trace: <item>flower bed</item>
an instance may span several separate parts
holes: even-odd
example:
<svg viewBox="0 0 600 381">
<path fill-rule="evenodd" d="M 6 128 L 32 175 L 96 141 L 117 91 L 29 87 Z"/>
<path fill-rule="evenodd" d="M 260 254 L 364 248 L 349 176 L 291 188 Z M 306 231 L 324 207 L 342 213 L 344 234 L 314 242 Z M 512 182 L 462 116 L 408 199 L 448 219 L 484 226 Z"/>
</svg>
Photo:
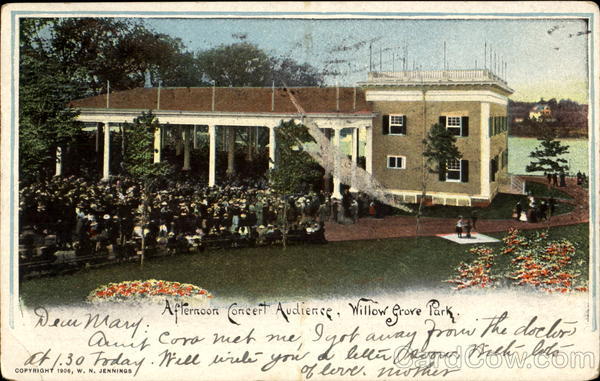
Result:
<svg viewBox="0 0 600 381">
<path fill-rule="evenodd" d="M 549 240 L 548 232 L 537 232 L 532 235 L 528 236 L 515 228 L 511 228 L 502 240 L 504 245 L 498 252 L 486 247 L 477 247 L 469 250 L 477 256 L 472 262 L 460 264 L 456 270 L 458 276 L 446 282 L 457 284 L 456 289 L 463 289 L 469 287 L 486 287 L 492 285 L 501 278 L 508 280 L 515 286 L 529 286 L 547 292 L 559 292 L 563 293 L 576 291 L 587 292 L 587 281 L 580 278 L 581 273 L 573 265 L 573 258 L 577 250 L 574 244 L 568 240 Z M 491 274 L 497 255 L 510 255 L 509 270 L 499 276 Z"/>
<path fill-rule="evenodd" d="M 457 269 L 458 275 L 454 278 L 446 281 L 457 285 L 454 289 L 461 289 L 469 287 L 480 287 L 484 288 L 493 285 L 496 279 L 491 274 L 491 270 L 494 263 L 494 257 L 493 250 L 486 246 L 479 246 L 469 250 L 470 253 L 476 256 L 474 260 L 471 263 L 461 262 Z"/>
<path fill-rule="evenodd" d="M 175 299 L 196 304 L 201 303 L 207 303 L 212 296 L 208 291 L 195 285 L 183 283 L 151 279 L 144 281 L 139 280 L 133 281 L 125 281 L 118 283 L 111 283 L 98 287 L 89 294 L 87 298 L 88 302 L 94 303 L 115 302 L 163 302 L 165 298 Z"/>
</svg>

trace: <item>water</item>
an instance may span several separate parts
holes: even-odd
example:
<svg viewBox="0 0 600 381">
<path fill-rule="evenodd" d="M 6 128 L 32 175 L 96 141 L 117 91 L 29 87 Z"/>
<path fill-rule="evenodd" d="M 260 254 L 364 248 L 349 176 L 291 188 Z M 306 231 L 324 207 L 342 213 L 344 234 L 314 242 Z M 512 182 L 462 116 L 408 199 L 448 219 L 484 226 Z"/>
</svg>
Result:
<svg viewBox="0 0 600 381">
<path fill-rule="evenodd" d="M 509 149 L 508 171 L 512 174 L 544 175 L 542 172 L 526 172 L 525 168 L 532 160 L 529 156 L 530 152 L 534 150 L 539 145 L 540 141 L 535 138 L 509 137 L 508 145 Z M 569 153 L 560 156 L 568 161 L 569 168 L 569 173 L 574 174 L 578 171 L 589 174 L 588 163 L 589 156 L 588 151 L 588 139 L 557 139 L 564 145 L 569 145 Z"/>
</svg>

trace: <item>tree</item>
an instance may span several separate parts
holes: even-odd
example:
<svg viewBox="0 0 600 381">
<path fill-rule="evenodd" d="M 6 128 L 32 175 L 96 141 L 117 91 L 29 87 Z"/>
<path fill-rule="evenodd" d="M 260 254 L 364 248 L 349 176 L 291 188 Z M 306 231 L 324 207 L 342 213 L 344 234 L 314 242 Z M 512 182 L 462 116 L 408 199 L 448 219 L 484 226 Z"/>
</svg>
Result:
<svg viewBox="0 0 600 381">
<path fill-rule="evenodd" d="M 141 264 L 143 265 L 146 244 L 145 239 L 145 230 L 146 226 L 149 222 L 149 204 L 150 194 L 157 181 L 168 175 L 169 171 L 168 164 L 164 162 L 158 163 L 153 162 L 154 147 L 153 146 L 153 137 L 156 130 L 161 128 L 158 120 L 150 110 L 148 113 L 142 112 L 142 115 L 134 120 L 133 124 L 126 123 L 123 128 L 125 132 L 125 151 L 123 155 L 123 163 L 125 172 L 142 184 L 142 219 L 141 223 L 142 229 L 142 247 Z"/>
<path fill-rule="evenodd" d="M 22 19 L 21 26 L 19 86 L 19 157 L 20 179 L 23 184 L 38 180 L 53 174 L 51 167 L 56 159 L 55 153 L 58 147 L 64 147 L 75 140 L 76 136 L 81 132 L 82 124 L 75 120 L 78 112 L 68 107 L 68 103 L 77 92 L 69 77 L 63 74 L 60 63 L 51 56 L 45 54 L 47 47 L 42 39 L 38 38 L 38 32 L 48 24 L 32 19 Z"/>
<path fill-rule="evenodd" d="M 241 42 L 228 45 L 221 45 L 215 48 L 201 52 L 197 56 L 198 66 L 208 80 L 214 81 L 215 85 L 223 87 L 243 86 L 264 86 L 269 80 L 271 70 L 269 58 L 265 52 L 259 49 L 256 45 L 245 42 Z"/>
<path fill-rule="evenodd" d="M 231 87 L 256 87 L 271 86 L 274 81 L 278 86 L 284 83 L 288 86 L 321 86 L 324 81 L 323 75 L 315 68 L 308 64 L 300 64 L 288 57 L 271 57 L 264 51 L 254 44 L 243 41 L 228 45 L 223 45 L 198 53 L 196 57 L 197 69 L 202 73 L 205 81 L 214 82 L 216 86 Z"/>
<path fill-rule="evenodd" d="M 568 153 L 569 146 L 562 145 L 561 141 L 555 140 L 555 134 L 553 129 L 546 129 L 543 137 L 539 139 L 540 143 L 528 156 L 533 159 L 526 167 L 527 172 L 561 173 L 566 173 L 569 169 L 566 159 L 559 157 L 562 155 Z"/>
<path fill-rule="evenodd" d="M 448 161 L 457 160 L 463 157 L 456 145 L 456 137 L 448 130 L 440 124 L 436 123 L 431 128 L 426 137 L 422 142 L 423 146 L 423 152 L 422 154 L 424 158 L 422 170 L 422 192 L 417 213 L 417 238 L 420 228 L 420 218 L 422 214 L 422 210 L 426 196 L 428 178 L 429 174 L 436 173 L 445 172 L 445 166 Z"/>
<path fill-rule="evenodd" d="M 323 74 L 318 72 L 316 68 L 308 64 L 309 63 L 300 64 L 288 57 L 271 58 L 273 71 L 272 72 L 273 81 L 277 84 L 284 84 L 291 87 L 298 86 L 322 86 L 324 83 L 324 78 Z"/>
<path fill-rule="evenodd" d="M 107 90 L 107 80 L 112 90 L 122 90 L 143 86 L 146 73 L 150 73 L 153 83 L 157 85 L 159 81 L 168 86 L 196 86 L 202 84 L 201 75 L 195 66 L 193 54 L 187 51 L 181 39 L 175 38 L 149 30 L 140 21 L 136 21 L 108 18 L 68 18 L 64 19 L 54 19 L 49 29 L 50 34 L 48 54 L 54 55 L 61 64 L 61 70 L 83 89 L 86 95 L 97 95 Z"/>
<path fill-rule="evenodd" d="M 283 240 L 284 248 L 286 245 L 288 228 L 287 223 L 288 202 L 289 196 L 295 194 L 303 192 L 312 184 L 321 177 L 321 171 L 319 165 L 304 148 L 305 144 L 315 142 L 314 138 L 310 134 L 306 126 L 297 124 L 292 120 L 285 122 L 282 121 L 276 130 L 277 165 L 270 171 L 270 184 L 272 189 L 284 199 L 284 215 Z"/>
</svg>

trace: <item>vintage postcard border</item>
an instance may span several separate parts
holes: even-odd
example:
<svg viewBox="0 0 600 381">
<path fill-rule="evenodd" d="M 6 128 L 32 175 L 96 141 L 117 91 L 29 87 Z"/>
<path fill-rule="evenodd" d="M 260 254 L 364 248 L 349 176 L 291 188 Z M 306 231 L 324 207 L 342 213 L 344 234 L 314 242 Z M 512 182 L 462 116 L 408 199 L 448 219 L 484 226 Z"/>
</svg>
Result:
<svg viewBox="0 0 600 381">
<path fill-rule="evenodd" d="M 597 168 L 595 160 L 597 153 L 596 119 L 595 54 L 593 48 L 595 44 L 594 35 L 596 33 L 594 13 L 495 12 L 456 12 L 369 12 L 287 12 L 283 11 L 263 12 L 174 11 L 32 11 L 15 10 L 10 12 L 10 73 L 3 73 L 10 80 L 10 108 L 5 114 L 10 122 L 10 129 L 4 133 L 3 148 L 9 150 L 9 173 L 3 172 L 3 176 L 10 189 L 3 192 L 2 196 L 3 202 L 8 202 L 8 207 L 10 226 L 3 238 L 7 238 L 9 247 L 9 326 L 14 329 L 15 303 L 15 273 L 17 266 L 15 259 L 15 238 L 18 233 L 15 228 L 15 206 L 18 201 L 15 196 L 15 187 L 17 179 L 18 169 L 16 154 L 17 139 L 18 93 L 18 65 L 16 64 L 18 56 L 18 22 L 21 17 L 27 17 L 94 16 L 117 17 L 121 16 L 146 18 L 157 17 L 228 18 L 232 17 L 249 18 L 355 18 L 359 19 L 376 18 L 455 18 L 468 19 L 482 17 L 493 19 L 498 18 L 584 18 L 588 20 L 591 32 L 588 51 L 589 62 L 588 69 L 589 100 L 591 111 L 588 117 L 589 143 L 588 141 L 590 174 L 597 174 Z M 597 193 L 596 176 L 592 175 L 590 183 L 590 251 L 590 307 L 591 311 L 590 318 L 592 330 L 598 330 L 597 311 L 598 280 L 596 268 L 598 264 L 598 233 L 595 228 L 597 221 L 596 209 L 597 205 L 595 197 Z"/>
</svg>

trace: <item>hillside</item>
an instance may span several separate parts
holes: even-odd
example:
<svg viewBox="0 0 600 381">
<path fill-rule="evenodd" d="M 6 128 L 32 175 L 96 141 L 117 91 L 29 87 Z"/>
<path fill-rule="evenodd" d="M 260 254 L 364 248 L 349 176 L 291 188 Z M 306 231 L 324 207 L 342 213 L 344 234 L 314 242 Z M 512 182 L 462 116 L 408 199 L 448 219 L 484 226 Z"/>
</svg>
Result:
<svg viewBox="0 0 600 381">
<path fill-rule="evenodd" d="M 582 104 L 569 100 L 562 99 L 558 102 L 553 98 L 547 101 L 542 98 L 539 102 L 520 102 L 509 100 L 508 108 L 510 124 L 510 136 L 535 137 L 541 136 L 546 129 L 553 128 L 559 138 L 587 138 L 588 134 L 587 118 L 588 116 L 588 105 Z M 536 105 L 549 107 L 549 114 L 543 119 L 530 119 L 530 112 Z"/>
</svg>

